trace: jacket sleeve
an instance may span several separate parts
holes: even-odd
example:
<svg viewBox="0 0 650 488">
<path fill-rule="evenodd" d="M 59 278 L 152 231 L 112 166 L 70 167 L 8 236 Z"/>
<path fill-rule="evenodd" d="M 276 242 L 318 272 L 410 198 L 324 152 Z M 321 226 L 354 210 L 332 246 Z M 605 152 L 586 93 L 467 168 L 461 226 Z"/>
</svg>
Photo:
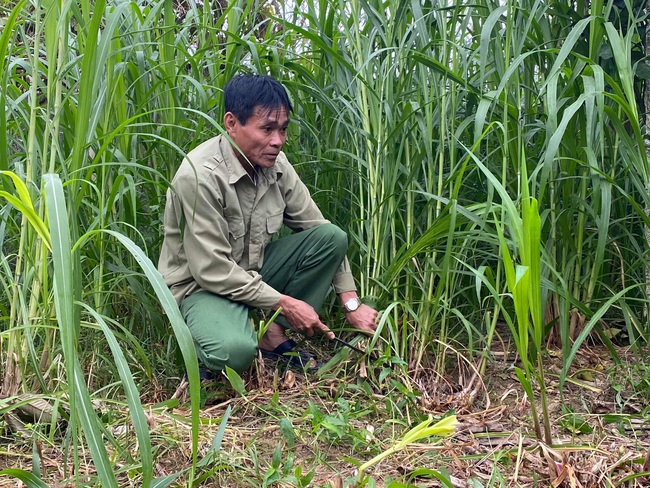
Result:
<svg viewBox="0 0 650 488">
<path fill-rule="evenodd" d="M 182 240 L 191 274 L 202 289 L 224 296 L 233 301 L 241 302 L 257 308 L 271 308 L 280 300 L 281 294 L 263 281 L 261 275 L 254 271 L 247 271 L 240 267 L 232 258 L 232 251 L 229 240 L 229 226 L 224 216 L 223 201 L 219 188 L 213 186 L 209 180 L 201 180 L 185 175 L 175 181 L 174 202 L 176 214 L 183 216 Z"/>
</svg>

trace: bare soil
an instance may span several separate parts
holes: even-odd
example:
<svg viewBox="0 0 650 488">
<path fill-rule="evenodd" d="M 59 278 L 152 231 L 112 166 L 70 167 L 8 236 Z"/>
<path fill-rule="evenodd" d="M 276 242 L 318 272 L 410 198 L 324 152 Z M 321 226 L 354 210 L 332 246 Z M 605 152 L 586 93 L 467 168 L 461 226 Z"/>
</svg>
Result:
<svg viewBox="0 0 650 488">
<path fill-rule="evenodd" d="M 321 377 L 277 370 L 261 363 L 245 378 L 248 393 L 243 399 L 221 383 L 203 384 L 206 405 L 201 409 L 200 458 L 209 450 L 227 408 L 232 408 L 216 463 L 224 464 L 202 482 L 201 486 L 262 486 L 262 478 L 270 472 L 273 453 L 280 444 L 285 481 L 269 485 L 281 487 L 299 486 L 286 478 L 299 466 L 303 474 L 314 471 L 310 486 L 338 488 L 353 485 L 358 463 L 365 462 L 400 439 L 404 431 L 429 414 L 439 416 L 455 413 L 460 423 L 455 434 L 443 440 L 418 442 L 380 462 L 367 471 L 378 487 L 388 486 L 391 480 L 399 480 L 401 486 L 429 487 L 444 486 L 431 472 L 443 472 L 455 487 L 504 486 L 511 487 L 650 487 L 650 408 L 650 373 L 635 368 L 641 361 L 627 348 L 616 349 L 622 365 L 616 366 L 608 350 L 600 346 L 583 347 L 574 362 L 562 396 L 559 390 L 559 375 L 563 361 L 559 352 L 546 350 L 544 360 L 552 443 L 540 442 L 536 435 L 529 402 L 515 374 L 518 358 L 505 346 L 495 349 L 482 373 L 478 362 L 473 364 L 459 356 L 449 359 L 449 372 L 441 378 L 432 370 L 411 371 L 408 382 L 403 376 L 387 374 L 378 387 L 375 366 L 353 358 L 342 358 L 336 368 Z M 186 393 L 182 387 L 175 392 L 181 402 L 173 409 L 150 408 L 148 416 L 156 458 L 156 477 L 174 473 L 191 462 L 190 427 Z M 32 443 L 9 431 L 7 425 L 0 448 L 0 468 L 13 467 L 32 470 Z M 71 456 L 60 444 L 40 441 L 43 478 L 49 486 L 74 486 L 65 480 L 64 460 Z M 128 432 L 128 411 L 105 405 L 116 419 L 112 429 L 122 448 L 131 451 L 137 460 L 136 437 Z M 283 417 L 290 419 L 295 437 L 291 444 L 279 426 Z M 130 479 L 129 471 L 117 473 L 121 486 L 137 486 L 138 477 Z M 328 422 L 343 421 L 340 427 L 316 422 L 314 412 L 322 412 Z M 13 477 L 1 476 L 0 487 L 21 486 Z M 92 465 L 86 452 L 80 454 L 88 473 L 92 475 Z M 158 400 L 172 395 L 157 391 Z"/>
</svg>

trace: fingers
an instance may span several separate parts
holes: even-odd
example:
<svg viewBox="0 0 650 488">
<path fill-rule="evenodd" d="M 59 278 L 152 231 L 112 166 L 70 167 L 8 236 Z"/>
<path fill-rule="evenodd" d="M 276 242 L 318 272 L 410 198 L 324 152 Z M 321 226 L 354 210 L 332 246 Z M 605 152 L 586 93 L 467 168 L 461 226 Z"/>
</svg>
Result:
<svg viewBox="0 0 650 488">
<path fill-rule="evenodd" d="M 289 320 L 292 327 L 298 331 L 303 333 L 309 337 L 313 337 L 315 334 L 320 333 L 331 339 L 335 337 L 334 333 L 324 324 L 321 321 L 316 312 L 311 309 L 312 313 L 308 313 L 302 316 L 294 317 L 294 320 Z"/>
<path fill-rule="evenodd" d="M 325 325 L 321 322 L 319 321 L 315 328 L 319 331 L 329 339 L 332 340 L 335 338 L 335 334 Z"/>
<path fill-rule="evenodd" d="M 283 295 L 280 304 L 283 308 L 282 313 L 293 329 L 305 334 L 309 337 L 313 337 L 317 333 L 321 333 L 330 339 L 334 339 L 335 335 L 326 325 L 322 323 L 316 311 L 307 303 L 291 297 Z"/>
<path fill-rule="evenodd" d="M 367 333 L 372 335 L 374 333 L 375 329 L 375 327 L 363 324 L 364 325 L 355 326 L 356 330 L 360 332 Z"/>
<path fill-rule="evenodd" d="M 308 337 L 312 337 L 318 333 L 325 335 L 329 339 L 331 340 L 335 338 L 335 334 L 324 324 L 318 319 L 317 319 L 311 323 L 301 328 L 295 327 L 305 333 Z"/>
<path fill-rule="evenodd" d="M 370 307 L 363 304 L 357 311 L 347 314 L 347 319 L 354 328 L 363 333 L 373 334 L 377 327 L 377 319 L 378 315 L 377 311 Z"/>
</svg>

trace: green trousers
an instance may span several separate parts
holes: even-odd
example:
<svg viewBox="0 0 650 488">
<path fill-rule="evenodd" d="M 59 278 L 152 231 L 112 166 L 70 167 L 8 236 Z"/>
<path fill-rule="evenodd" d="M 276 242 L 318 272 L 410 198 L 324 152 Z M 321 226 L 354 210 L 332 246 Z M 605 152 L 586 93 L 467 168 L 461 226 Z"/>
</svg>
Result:
<svg viewBox="0 0 650 488">
<path fill-rule="evenodd" d="M 324 224 L 271 242 L 265 250 L 263 268 L 259 271 L 264 281 L 281 293 L 305 301 L 318 311 L 322 305 L 329 290 L 332 280 L 345 256 L 348 244 L 346 234 L 333 224 Z M 207 291 L 200 291 L 185 298 L 182 302 L 180 308 L 194 340 L 198 359 L 204 366 L 214 371 L 223 371 L 226 365 L 239 372 L 244 372 L 258 355 L 257 334 L 249 318 L 250 307 Z M 281 319 L 280 324 L 288 325 Z"/>
</svg>

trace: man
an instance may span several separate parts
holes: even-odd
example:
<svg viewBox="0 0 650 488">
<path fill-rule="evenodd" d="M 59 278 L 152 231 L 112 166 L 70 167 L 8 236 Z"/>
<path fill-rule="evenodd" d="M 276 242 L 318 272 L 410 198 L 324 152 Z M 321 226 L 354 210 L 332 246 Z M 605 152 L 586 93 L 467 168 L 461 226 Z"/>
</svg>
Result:
<svg viewBox="0 0 650 488">
<path fill-rule="evenodd" d="M 291 106 L 287 93 L 282 85 L 270 77 L 255 75 L 240 75 L 229 81 L 224 90 L 225 111 L 224 124 L 228 137 L 221 135 L 204 142 L 186 156 L 177 172 L 168 191 L 164 220 L 164 239 L 159 264 L 159 269 L 177 301 L 195 342 L 198 357 L 203 366 L 213 371 L 222 371 L 226 365 L 239 372 L 246 370 L 257 356 L 258 346 L 268 357 L 277 357 L 294 349 L 295 343 L 287 338 L 283 327 L 274 322 L 257 345 L 257 335 L 248 318 L 250 308 L 273 310 L 280 308 L 284 324 L 308 336 L 320 333 L 333 340 L 334 335 L 316 314 L 332 284 L 345 309 L 348 322 L 359 331 L 374 332 L 377 312 L 359 301 L 346 257 L 347 235 L 337 227 L 325 220 L 281 149 L 286 140 Z M 289 236 L 271 241 L 283 224 L 297 232 Z M 292 359 L 303 365 L 307 358 L 302 355 Z"/>
</svg>

